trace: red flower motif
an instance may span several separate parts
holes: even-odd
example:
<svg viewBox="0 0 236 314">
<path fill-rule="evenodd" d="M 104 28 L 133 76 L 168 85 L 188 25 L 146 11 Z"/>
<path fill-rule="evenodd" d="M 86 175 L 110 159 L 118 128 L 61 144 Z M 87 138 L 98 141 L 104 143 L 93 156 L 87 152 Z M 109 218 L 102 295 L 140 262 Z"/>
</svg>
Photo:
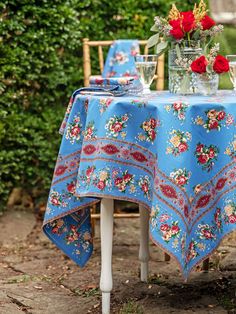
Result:
<svg viewBox="0 0 236 314">
<path fill-rule="evenodd" d="M 220 74 L 226 72 L 230 71 L 229 70 L 229 63 L 227 59 L 221 55 L 217 55 L 213 64 L 213 69 L 216 73 Z"/>
<path fill-rule="evenodd" d="M 146 182 L 142 184 L 141 188 L 144 193 L 147 193 L 149 189 L 148 185 Z"/>
<path fill-rule="evenodd" d="M 189 216 L 189 209 L 187 205 L 185 205 L 184 208 L 184 214 L 187 219 Z"/>
<path fill-rule="evenodd" d="M 229 216 L 228 216 L 230 224 L 231 223 L 236 223 L 236 215 L 232 214 Z"/>
<path fill-rule="evenodd" d="M 173 108 L 178 111 L 179 110 L 182 108 L 182 103 L 181 102 L 177 102 L 173 104 Z"/>
<path fill-rule="evenodd" d="M 209 151 L 209 158 L 211 158 L 211 159 L 215 157 L 215 152 L 213 148 L 210 148 Z"/>
<path fill-rule="evenodd" d="M 128 173 L 126 174 L 125 174 L 123 178 L 125 182 L 126 181 L 127 182 L 131 180 L 132 179 L 132 175 Z"/>
<path fill-rule="evenodd" d="M 168 185 L 160 185 L 160 188 L 162 192 L 165 196 L 169 198 L 173 198 L 177 199 L 178 198 L 177 194 L 175 190 L 172 186 Z"/>
<path fill-rule="evenodd" d="M 213 238 L 213 234 L 208 230 L 205 229 L 201 230 L 202 235 L 207 239 L 212 239 Z"/>
<path fill-rule="evenodd" d="M 204 164 L 208 162 L 209 158 L 210 157 L 206 154 L 201 154 L 198 158 L 198 162 L 202 164 Z"/>
<path fill-rule="evenodd" d="M 160 230 L 166 232 L 164 231 L 169 231 L 170 230 L 170 226 L 167 224 L 163 224 L 160 226 Z"/>
<path fill-rule="evenodd" d="M 185 152 L 188 148 L 188 144 L 184 142 L 183 142 L 179 144 L 178 149 L 180 153 Z"/>
<path fill-rule="evenodd" d="M 218 190 L 222 190 L 225 185 L 227 181 L 227 178 L 220 178 L 217 182 L 215 188 Z"/>
<path fill-rule="evenodd" d="M 67 185 L 67 190 L 71 193 L 73 194 L 75 191 L 75 186 L 74 182 L 71 183 Z"/>
<path fill-rule="evenodd" d="M 182 175 L 182 176 L 177 177 L 176 180 L 177 184 L 180 185 L 185 185 L 187 181 L 187 178 L 186 177 Z"/>
<path fill-rule="evenodd" d="M 157 125 L 157 123 L 156 119 L 152 118 L 150 119 L 151 127 L 152 128 L 154 129 Z"/>
<path fill-rule="evenodd" d="M 94 167 L 89 167 L 86 171 L 86 176 L 88 177 L 92 176 L 91 175 L 94 171 Z"/>
<path fill-rule="evenodd" d="M 147 159 L 144 154 L 141 153 L 137 151 L 134 152 L 129 154 L 134 158 L 134 159 L 140 162 L 144 162 L 148 160 Z"/>
<path fill-rule="evenodd" d="M 177 225 L 173 225 L 171 228 L 171 233 L 173 234 L 177 234 L 180 230 L 180 229 Z"/>
<path fill-rule="evenodd" d="M 101 190 L 103 190 L 105 187 L 105 182 L 103 181 L 99 181 L 97 184 L 97 188 Z"/>
<path fill-rule="evenodd" d="M 151 131 L 150 129 L 148 133 L 152 141 L 154 141 L 156 137 L 156 133 L 155 130 L 151 129 Z"/>
<path fill-rule="evenodd" d="M 119 150 L 115 145 L 111 144 L 108 144 L 102 147 L 100 148 L 108 154 L 108 155 L 112 155 L 118 153 L 119 151 Z"/>
<path fill-rule="evenodd" d="M 209 129 L 213 130 L 211 129 L 217 129 L 219 125 L 218 121 L 215 119 L 211 119 L 209 122 Z"/>
<path fill-rule="evenodd" d="M 204 145 L 202 144 L 198 144 L 196 150 L 196 152 L 201 153 L 203 151 Z"/>
<path fill-rule="evenodd" d="M 123 181 L 123 179 L 121 178 L 116 178 L 114 182 L 115 186 L 116 186 L 120 185 Z"/>
<path fill-rule="evenodd" d="M 219 120 L 223 120 L 224 119 L 226 114 L 225 113 L 224 111 L 220 111 L 218 114 L 217 119 Z"/>
<path fill-rule="evenodd" d="M 55 173 L 56 176 L 60 176 L 60 175 L 64 174 L 67 168 L 66 166 L 61 165 L 57 167 Z"/>
<path fill-rule="evenodd" d="M 201 23 L 203 30 L 207 30 L 211 28 L 216 24 L 214 20 L 207 15 L 205 15 L 205 16 L 201 21 Z"/>
<path fill-rule="evenodd" d="M 111 129 L 115 132 L 120 132 L 122 129 L 122 123 L 118 122 L 115 122 L 111 127 Z"/>
<path fill-rule="evenodd" d="M 76 136 L 80 133 L 81 129 L 77 126 L 74 126 L 71 130 L 70 132 L 72 136 Z"/>
<path fill-rule="evenodd" d="M 87 155 L 91 155 L 92 154 L 96 151 L 96 147 L 94 145 L 90 144 L 86 145 L 83 149 L 83 152 Z"/>
<path fill-rule="evenodd" d="M 191 63 L 191 67 L 192 71 L 197 73 L 201 74 L 206 72 L 207 60 L 205 57 L 206 56 L 202 56 L 198 58 Z"/>
<path fill-rule="evenodd" d="M 196 205 L 196 208 L 202 208 L 206 206 L 209 202 L 211 198 L 211 195 L 205 195 L 201 197 L 200 197 Z"/>
</svg>

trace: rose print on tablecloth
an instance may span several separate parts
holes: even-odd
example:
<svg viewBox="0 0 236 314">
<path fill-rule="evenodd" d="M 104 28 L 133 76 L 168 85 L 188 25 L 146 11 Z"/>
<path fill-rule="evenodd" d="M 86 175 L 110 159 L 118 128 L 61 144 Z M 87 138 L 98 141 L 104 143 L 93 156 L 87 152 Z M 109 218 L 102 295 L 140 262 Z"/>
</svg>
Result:
<svg viewBox="0 0 236 314">
<path fill-rule="evenodd" d="M 94 172 L 93 185 L 94 185 L 101 191 L 108 187 L 111 187 L 112 183 L 111 182 L 110 172 L 110 168 L 104 168 L 95 173 Z"/>
<path fill-rule="evenodd" d="M 175 156 L 177 156 L 187 151 L 188 151 L 189 147 L 188 143 L 191 139 L 191 134 L 188 132 L 184 132 L 180 130 L 172 130 L 170 133 L 171 136 L 169 141 L 171 145 L 167 147 L 166 152 L 168 154 L 172 154 Z"/>
<path fill-rule="evenodd" d="M 224 220 L 226 224 L 236 224 L 236 202 L 231 201 L 230 200 L 224 208 Z"/>
<path fill-rule="evenodd" d="M 122 176 L 117 177 L 115 178 L 114 183 L 115 187 L 117 187 L 119 191 L 124 193 L 126 192 L 126 188 L 132 184 L 134 184 L 134 175 L 130 174 L 127 170 L 122 173 Z"/>
<path fill-rule="evenodd" d="M 145 197 L 147 197 L 150 201 L 151 195 L 151 189 L 150 178 L 146 175 L 144 176 L 143 176 L 139 179 L 138 184 L 138 185 L 143 193 Z"/>
<path fill-rule="evenodd" d="M 191 175 L 191 172 L 186 170 L 185 168 L 181 169 L 182 168 L 178 169 L 173 169 L 175 170 L 170 173 L 170 178 L 172 178 L 177 185 L 182 186 L 184 186 L 189 183 L 188 182 Z"/>
<path fill-rule="evenodd" d="M 100 110 L 99 108 L 99 110 L 101 114 L 103 114 L 111 104 L 113 100 L 113 98 L 102 98 L 101 100 L 100 98 L 99 105 Z"/>
<path fill-rule="evenodd" d="M 122 51 L 120 51 L 116 53 L 113 59 L 112 57 L 110 60 L 110 66 L 113 66 L 115 64 L 119 64 L 121 65 L 127 63 L 129 61 L 129 57 L 128 54 Z"/>
<path fill-rule="evenodd" d="M 233 140 L 229 144 L 226 148 L 224 152 L 224 154 L 225 154 L 232 158 L 232 159 L 236 158 L 236 135 L 235 135 Z"/>
<path fill-rule="evenodd" d="M 194 121 L 194 124 L 199 125 L 206 129 L 207 132 L 214 131 L 212 130 L 219 131 L 220 131 L 223 126 L 229 126 L 233 124 L 234 120 L 230 114 L 227 115 L 225 111 L 224 110 L 220 110 L 212 109 L 211 110 L 207 110 L 205 113 L 207 118 L 205 120 L 205 117 L 197 116 Z"/>
<path fill-rule="evenodd" d="M 196 147 L 195 154 L 195 155 L 197 159 L 197 163 L 202 166 L 202 169 L 207 171 L 208 172 L 212 169 L 215 163 L 216 160 L 217 162 L 217 157 L 219 153 L 219 149 L 214 145 L 210 145 L 208 146 L 201 143 L 198 143 Z"/>
<path fill-rule="evenodd" d="M 177 101 L 170 105 L 166 105 L 165 108 L 167 112 L 170 112 L 172 109 L 173 114 L 181 121 L 185 120 L 186 116 L 185 115 L 186 112 L 188 107 L 188 103 L 183 102 L 181 101 Z"/>
<path fill-rule="evenodd" d="M 167 243 L 172 239 L 174 238 L 178 238 L 180 234 L 180 227 L 178 225 L 178 221 L 175 221 L 170 224 L 166 223 L 161 224 L 160 227 L 160 231 L 162 235 L 162 239 Z"/>
<path fill-rule="evenodd" d="M 157 132 L 157 127 L 161 126 L 160 125 L 160 121 L 154 118 L 150 118 L 146 120 L 140 125 L 140 128 L 144 131 L 144 135 L 143 133 L 139 133 L 138 135 L 138 139 L 141 141 L 145 141 L 153 143 L 155 141 Z"/>
<path fill-rule="evenodd" d="M 80 142 L 81 136 L 81 132 L 82 126 L 80 116 L 78 113 L 73 119 L 74 120 L 70 123 L 68 123 L 66 131 L 66 139 L 70 141 L 71 145 L 72 144 Z"/>
<path fill-rule="evenodd" d="M 108 120 L 105 126 L 105 128 L 107 131 L 107 135 L 112 137 L 117 138 L 119 134 L 120 134 L 122 138 L 125 138 L 126 136 L 126 132 L 124 132 L 124 130 L 127 126 L 127 122 L 129 119 L 129 118 L 128 114 L 123 114 L 125 115 L 117 116 L 115 115 Z"/>
<path fill-rule="evenodd" d="M 96 132 L 97 130 L 95 128 L 95 123 L 94 121 L 90 121 L 87 125 L 86 128 L 83 133 L 84 137 L 85 140 L 89 140 L 95 138 L 96 138 Z"/>
</svg>

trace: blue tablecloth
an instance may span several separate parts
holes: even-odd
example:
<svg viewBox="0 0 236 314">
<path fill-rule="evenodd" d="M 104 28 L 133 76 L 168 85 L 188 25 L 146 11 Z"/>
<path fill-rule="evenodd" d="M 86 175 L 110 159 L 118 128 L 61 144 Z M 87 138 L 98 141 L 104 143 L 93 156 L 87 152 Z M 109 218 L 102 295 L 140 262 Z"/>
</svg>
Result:
<svg viewBox="0 0 236 314">
<path fill-rule="evenodd" d="M 144 205 L 150 212 L 150 234 L 153 241 L 177 260 L 185 279 L 193 267 L 208 256 L 216 249 L 223 237 L 236 228 L 236 134 L 235 130 L 236 112 L 236 99 L 231 92 L 221 91 L 215 96 L 208 97 L 200 96 L 179 96 L 163 92 L 153 92 L 149 97 L 107 97 L 74 95 L 71 99 L 61 130 L 63 137 L 51 187 L 44 223 L 44 231 L 51 240 L 81 267 L 86 263 L 92 252 L 92 243 L 89 206 L 100 201 L 100 198 L 111 198 L 131 201 Z"/>
</svg>

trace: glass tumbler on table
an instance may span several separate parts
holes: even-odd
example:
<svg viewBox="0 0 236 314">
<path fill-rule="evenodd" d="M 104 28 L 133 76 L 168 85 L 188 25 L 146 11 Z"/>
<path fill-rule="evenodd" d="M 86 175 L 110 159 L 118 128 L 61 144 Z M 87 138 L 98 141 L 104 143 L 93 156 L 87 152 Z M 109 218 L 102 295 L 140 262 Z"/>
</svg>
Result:
<svg viewBox="0 0 236 314">
<path fill-rule="evenodd" d="M 229 70 L 230 79 L 233 85 L 234 92 L 236 92 L 236 55 L 227 55 L 226 57 L 229 62 L 230 72 Z"/>
<path fill-rule="evenodd" d="M 143 88 L 143 94 L 149 94 L 150 92 L 150 86 L 155 76 L 157 63 L 157 55 L 136 55 L 135 58 L 135 64 L 139 77 L 141 83 Z"/>
</svg>

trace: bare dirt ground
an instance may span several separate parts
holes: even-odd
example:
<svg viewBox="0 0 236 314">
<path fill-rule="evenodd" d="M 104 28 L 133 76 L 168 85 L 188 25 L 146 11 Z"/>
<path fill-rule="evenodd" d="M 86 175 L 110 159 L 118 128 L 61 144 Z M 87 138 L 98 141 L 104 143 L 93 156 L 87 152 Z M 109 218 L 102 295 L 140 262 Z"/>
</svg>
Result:
<svg viewBox="0 0 236 314">
<path fill-rule="evenodd" d="M 85 268 L 81 269 L 59 251 L 43 234 L 41 230 L 42 221 L 31 212 L 17 211 L 8 211 L 0 219 L 0 314 L 18 314 L 22 313 L 43 314 L 84 314 L 89 313 L 96 314 L 101 313 L 101 304 L 99 286 L 100 258 L 99 223 L 96 229 L 94 254 Z M 115 222 L 115 228 L 113 252 L 113 274 L 114 286 L 111 299 L 112 313 L 149 314 L 167 314 L 171 313 L 185 314 L 189 313 L 210 314 L 236 313 L 236 236 L 232 234 L 222 244 L 218 250 L 211 258 L 210 271 L 206 273 L 202 272 L 200 268 L 193 272 L 190 279 L 187 283 L 183 283 L 178 268 L 174 261 L 164 262 L 163 253 L 155 246 L 150 243 L 151 254 L 149 283 L 139 282 L 139 263 L 138 259 L 139 237 L 139 219 L 124 220 L 120 219 Z"/>
</svg>

